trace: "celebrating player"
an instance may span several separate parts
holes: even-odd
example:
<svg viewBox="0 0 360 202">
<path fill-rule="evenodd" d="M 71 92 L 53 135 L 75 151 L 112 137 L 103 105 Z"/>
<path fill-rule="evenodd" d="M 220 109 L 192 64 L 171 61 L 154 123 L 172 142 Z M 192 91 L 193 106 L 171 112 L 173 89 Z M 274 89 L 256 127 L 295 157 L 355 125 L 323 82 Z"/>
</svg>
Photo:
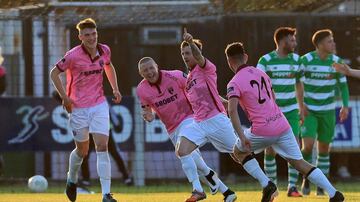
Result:
<svg viewBox="0 0 360 202">
<path fill-rule="evenodd" d="M 211 142 L 218 151 L 228 153 L 233 157 L 235 161 L 243 165 L 244 169 L 252 176 L 259 181 L 263 189 L 262 201 L 270 201 L 271 196 L 277 189 L 275 184 L 271 182 L 262 170 L 256 160 L 250 152 L 242 160 L 238 160 L 233 154 L 232 156 L 234 146 L 239 138 L 236 135 L 229 119 L 226 115 L 226 111 L 222 102 L 226 101 L 221 99 L 217 90 L 217 81 L 216 66 L 202 55 L 201 51 L 202 45 L 198 40 L 193 39 L 193 37 L 189 32 L 188 34 L 185 28 L 183 38 L 184 40 L 181 45 L 181 52 L 183 60 L 190 72 L 187 77 L 185 92 L 194 112 L 194 122 L 185 129 L 192 136 L 181 137 L 178 150 L 182 159 L 188 158 L 192 151 L 201 146 L 207 142 Z M 198 180 L 195 163 L 187 159 L 183 164 L 187 169 L 187 175 L 189 179 Z M 201 190 L 194 190 L 190 199 L 194 201 L 200 200 L 204 198 Z"/>
<path fill-rule="evenodd" d="M 61 59 L 51 71 L 50 75 L 54 85 L 62 99 L 63 106 L 70 115 L 70 125 L 72 129 L 76 148 L 71 152 L 69 160 L 69 170 L 67 176 L 66 194 L 70 201 L 76 201 L 76 190 L 78 179 L 78 172 L 84 157 L 88 154 L 89 144 L 89 133 L 92 134 L 96 146 L 97 162 L 97 172 L 100 178 L 103 202 L 117 202 L 110 193 L 111 175 L 110 159 L 108 154 L 109 122 L 109 107 L 103 92 L 103 72 L 105 71 L 107 77 L 111 85 L 115 98 L 112 100 L 116 103 L 120 103 L 122 97 L 118 88 L 116 73 L 114 67 L 111 62 L 111 53 L 109 47 L 106 45 L 98 43 L 98 37 L 95 20 L 88 18 L 79 22 L 76 26 L 79 32 L 79 37 L 81 44 L 68 51 L 62 60 Z M 66 71 L 67 85 L 66 92 L 58 75 Z"/>
<path fill-rule="evenodd" d="M 299 144 L 300 126 L 299 108 L 297 100 L 303 100 L 303 85 L 300 81 L 301 74 L 299 62 L 300 56 L 294 53 L 296 46 L 296 29 L 288 27 L 279 27 L 274 34 L 274 39 L 277 49 L 261 57 L 256 67 L 266 72 L 271 79 L 276 97 L 276 102 L 287 119 L 290 124 L 297 141 Z M 265 149 L 264 164 L 264 170 L 268 177 L 276 184 L 277 180 L 277 169 L 275 157 L 276 154 L 270 146 L 269 148 Z M 298 171 L 288 164 L 288 191 L 287 195 L 290 197 L 299 197 L 303 196 L 298 192 L 296 185 L 298 178 Z M 302 105 L 302 101 L 298 103 Z"/>
<path fill-rule="evenodd" d="M 144 120 L 151 122 L 155 117 L 153 111 L 158 115 L 160 119 L 165 125 L 170 138 L 176 149 L 177 149 L 180 138 L 184 137 L 186 138 L 192 135 L 191 131 L 185 131 L 186 127 L 193 122 L 193 113 L 190 104 L 185 96 L 186 76 L 183 72 L 177 70 L 171 71 L 159 70 L 158 66 L 152 58 L 148 57 L 144 57 L 138 62 L 139 74 L 144 78 L 139 84 L 137 88 L 137 94 L 140 100 L 142 107 L 142 113 Z M 236 200 L 236 196 L 234 192 L 228 188 L 206 164 L 203 159 L 199 150 L 197 149 L 187 156 L 184 156 L 180 151 L 176 150 L 177 155 L 181 161 L 184 172 L 193 186 L 193 189 L 203 193 L 203 198 L 207 198 L 198 180 L 197 181 L 189 175 L 189 167 L 188 162 L 193 163 L 196 168 L 198 173 L 202 176 L 210 187 L 211 193 L 214 194 L 219 190 L 224 194 L 224 202 L 232 202 Z M 187 202 L 197 201 L 190 198 Z"/>
</svg>

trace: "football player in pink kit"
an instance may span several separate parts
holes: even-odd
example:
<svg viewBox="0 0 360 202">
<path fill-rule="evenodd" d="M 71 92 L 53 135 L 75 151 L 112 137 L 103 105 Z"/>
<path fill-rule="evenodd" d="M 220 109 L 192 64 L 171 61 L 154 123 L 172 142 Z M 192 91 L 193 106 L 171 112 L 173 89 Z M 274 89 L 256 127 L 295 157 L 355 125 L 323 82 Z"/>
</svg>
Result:
<svg viewBox="0 0 360 202">
<path fill-rule="evenodd" d="M 330 202 L 337 202 L 344 201 L 344 196 L 332 186 L 321 170 L 304 161 L 299 147 L 289 124 L 275 101 L 275 95 L 272 89 L 271 81 L 267 74 L 256 68 L 246 64 L 248 57 L 244 50 L 243 43 L 236 42 L 228 45 L 225 51 L 229 67 L 236 74 L 227 85 L 227 94 L 229 101 L 228 106 L 228 110 L 231 121 L 240 139 L 234 148 L 234 154 L 240 161 L 251 152 L 259 152 L 270 146 L 280 155 L 284 158 L 296 169 L 309 179 L 313 183 L 327 191 L 330 197 Z M 240 121 L 237 109 L 239 102 L 252 124 L 251 128 L 244 131 L 241 127 Z M 264 201 L 271 201 L 277 195 L 276 186 L 275 188 L 267 191 L 271 192 L 271 197 Z"/>
<path fill-rule="evenodd" d="M 102 202 L 117 202 L 110 193 L 111 173 L 110 161 L 107 149 L 109 134 L 109 107 L 103 92 L 103 73 L 104 71 L 111 85 L 115 98 L 112 100 L 116 103 L 120 103 L 122 97 L 118 88 L 116 73 L 111 61 L 111 53 L 109 47 L 103 44 L 97 42 L 98 35 L 95 21 L 89 18 L 79 22 L 76 26 L 79 32 L 79 38 L 82 43 L 67 52 L 63 59 L 61 59 L 51 71 L 50 75 L 54 85 L 62 99 L 63 106 L 70 115 L 70 125 L 72 129 L 76 148 L 71 152 L 69 160 L 69 170 L 67 176 L 66 194 L 70 201 L 76 201 L 76 191 L 78 179 L 78 174 L 83 158 L 88 154 L 89 144 L 89 133 L 93 134 L 94 142 L 96 146 L 97 162 L 97 170 L 100 180 L 103 197 Z M 66 92 L 58 75 L 63 72 L 67 73 L 66 74 L 67 81 Z"/>
<path fill-rule="evenodd" d="M 142 106 L 142 113 L 144 120 L 150 122 L 154 120 L 155 116 L 153 111 L 158 115 L 160 119 L 164 124 L 168 132 L 170 138 L 176 149 L 180 137 L 187 137 L 193 135 L 190 133 L 185 133 L 184 130 L 187 126 L 193 122 L 193 112 L 184 92 L 186 84 L 186 74 L 177 70 L 172 71 L 162 70 L 159 71 L 158 66 L 152 58 L 148 57 L 143 57 L 138 63 L 139 74 L 144 78 L 138 85 L 136 91 Z M 206 164 L 201 156 L 200 150 L 196 149 L 189 157 L 195 164 L 198 172 L 205 180 L 210 187 L 211 194 L 215 194 L 219 190 L 224 194 L 224 202 L 232 202 L 236 200 L 236 196 L 234 192 L 228 188 Z M 187 167 L 183 165 L 184 158 L 179 157 L 182 163 L 185 174 L 187 175 Z M 198 186 L 202 186 L 196 184 L 188 177 L 189 181 L 192 182 L 194 190 Z"/>
<path fill-rule="evenodd" d="M 187 77 L 187 82 L 185 90 L 187 96 L 194 112 L 194 122 L 187 127 L 184 131 L 193 134 L 188 137 L 181 137 L 178 150 L 179 156 L 183 159 L 183 166 L 187 168 L 187 176 L 195 182 L 199 180 L 196 171 L 195 163 L 188 157 L 192 151 L 201 146 L 207 142 L 211 142 L 218 151 L 228 153 L 233 157 L 235 161 L 243 165 L 244 169 L 252 176 L 257 179 L 265 190 L 272 185 L 269 179 L 261 169 L 258 163 L 251 153 L 244 159 L 240 162 L 233 154 L 233 149 L 238 139 L 225 110 L 226 100 L 222 100 L 217 90 L 217 83 L 216 66 L 207 59 L 201 53 L 201 44 L 198 40 L 194 40 L 191 34 L 187 33 L 185 28 L 183 36 L 184 40 L 181 45 L 181 53 L 184 61 L 190 72 Z M 195 188 L 189 200 L 196 201 L 203 199 L 203 192 L 201 188 Z M 263 191 L 263 198 L 269 198 L 269 192 Z"/>
</svg>

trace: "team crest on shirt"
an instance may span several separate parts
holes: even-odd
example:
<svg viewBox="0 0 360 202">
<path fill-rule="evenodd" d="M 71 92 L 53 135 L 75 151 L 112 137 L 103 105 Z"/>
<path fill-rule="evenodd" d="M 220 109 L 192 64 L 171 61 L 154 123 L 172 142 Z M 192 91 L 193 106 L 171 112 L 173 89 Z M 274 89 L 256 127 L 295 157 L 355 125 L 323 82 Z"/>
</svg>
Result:
<svg viewBox="0 0 360 202">
<path fill-rule="evenodd" d="M 174 91 L 173 87 L 169 87 L 168 90 L 169 93 L 172 94 L 174 93 Z"/>
<path fill-rule="evenodd" d="M 227 89 L 227 93 L 229 93 L 233 91 L 234 91 L 234 87 L 230 87 L 228 88 Z"/>
<path fill-rule="evenodd" d="M 105 61 L 101 60 L 100 59 L 99 64 L 102 68 L 104 66 L 104 62 Z"/>
</svg>

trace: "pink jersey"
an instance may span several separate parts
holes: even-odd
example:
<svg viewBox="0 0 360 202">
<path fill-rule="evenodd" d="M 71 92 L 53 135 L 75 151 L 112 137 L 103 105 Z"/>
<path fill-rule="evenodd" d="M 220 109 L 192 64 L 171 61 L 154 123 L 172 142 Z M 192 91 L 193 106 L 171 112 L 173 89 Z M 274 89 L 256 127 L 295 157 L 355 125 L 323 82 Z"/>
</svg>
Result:
<svg viewBox="0 0 360 202">
<path fill-rule="evenodd" d="M 161 120 L 164 123 L 169 134 L 173 132 L 183 120 L 187 118 L 192 117 L 193 112 L 189 103 L 185 95 L 184 89 L 186 84 L 186 76 L 183 72 L 176 70 L 170 71 L 161 70 L 159 73 L 159 78 L 156 84 L 151 84 L 145 79 L 141 81 L 137 87 L 137 94 L 141 103 L 142 107 L 150 106 L 154 110 Z"/>
<path fill-rule="evenodd" d="M 66 53 L 66 54 L 55 66 L 61 71 L 66 71 L 67 85 L 66 87 L 67 95 L 73 100 L 75 108 L 82 108 L 94 106 L 106 100 L 103 91 L 103 76 L 104 66 L 110 64 L 111 60 L 111 55 L 110 48 L 107 46 L 99 43 L 97 47 L 98 55 L 92 60 L 90 55 L 85 48 L 81 45 L 75 47 Z"/>
<path fill-rule="evenodd" d="M 190 72 L 187 78 L 186 93 L 194 111 L 194 119 L 199 122 L 210 118 L 220 113 L 226 114 L 226 111 L 221 101 L 217 88 L 217 81 L 216 66 L 208 60 L 206 58 L 205 66 L 202 68 L 197 64 Z"/>
<path fill-rule="evenodd" d="M 228 99 L 235 97 L 239 98 L 239 101 L 242 108 L 252 123 L 251 133 L 261 136 L 275 136 L 280 135 L 290 129 L 290 126 L 287 120 L 275 102 L 272 93 L 272 87 L 270 79 L 267 74 L 254 67 L 245 65 L 240 67 L 238 71 L 227 86 L 227 93 Z"/>
</svg>

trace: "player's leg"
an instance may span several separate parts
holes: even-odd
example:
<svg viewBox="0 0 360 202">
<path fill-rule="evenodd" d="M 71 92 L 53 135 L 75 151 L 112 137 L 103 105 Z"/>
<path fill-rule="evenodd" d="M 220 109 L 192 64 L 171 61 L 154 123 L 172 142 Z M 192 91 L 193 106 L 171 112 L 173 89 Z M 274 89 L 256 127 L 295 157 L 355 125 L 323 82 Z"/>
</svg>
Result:
<svg viewBox="0 0 360 202">
<path fill-rule="evenodd" d="M 191 124 L 187 124 L 189 125 L 180 131 L 182 132 L 179 135 L 175 149 L 177 155 L 181 162 L 183 170 L 188 180 L 193 186 L 193 191 L 191 196 L 185 201 L 189 201 L 187 202 L 202 200 L 206 198 L 206 195 L 201 185 L 199 177 L 197 170 L 198 169 L 194 160 L 192 156 L 192 152 L 196 149 L 201 145 L 202 145 L 206 142 L 206 138 L 204 132 L 200 130 L 197 122 L 191 121 Z"/>
<path fill-rule="evenodd" d="M 110 125 L 108 103 L 104 102 L 91 108 L 89 114 L 90 123 L 89 130 L 92 135 L 94 140 L 97 158 L 97 172 L 100 179 L 101 188 L 103 197 L 103 202 L 117 202 L 112 196 L 110 191 L 111 183 L 111 169 L 110 160 L 108 152 L 108 144 Z"/>
<path fill-rule="evenodd" d="M 320 116 L 318 125 L 318 153 L 317 162 L 316 166 L 328 177 L 329 175 L 330 161 L 330 157 L 329 153 L 330 151 L 330 143 L 332 142 L 334 134 L 335 124 L 335 113 L 336 112 L 332 111 Z M 317 188 L 317 195 L 324 195 L 324 193 L 322 189 L 321 188 Z"/>
<path fill-rule="evenodd" d="M 321 171 L 321 170 L 313 166 L 307 162 L 302 158 L 301 152 L 297 144 L 296 140 L 291 130 L 282 135 L 278 140 L 276 144 L 273 145 L 274 150 L 280 155 L 285 158 L 288 162 L 314 184 L 326 190 L 331 198 L 335 197 L 337 191 L 331 184 L 324 174 Z"/>
<path fill-rule="evenodd" d="M 87 109 L 74 109 L 70 117 L 70 126 L 73 132 L 73 137 L 76 147 L 70 154 L 69 161 L 69 167 L 67 175 L 66 194 L 70 201 L 76 201 L 76 191 L 78 180 L 78 173 L 80 169 L 83 159 L 88 154 L 89 146 L 89 131 L 87 121 Z"/>
<path fill-rule="evenodd" d="M 86 155 L 83 159 L 83 161 L 81 165 L 81 169 L 82 179 L 80 183 L 83 186 L 89 186 L 91 185 L 90 180 L 89 161 L 89 155 L 91 150 L 94 150 L 95 146 L 94 147 L 94 142 L 92 138 L 89 138 L 89 148 L 88 155 Z M 91 134 L 90 135 L 91 137 Z"/>
<path fill-rule="evenodd" d="M 288 162 L 288 191 L 287 195 L 290 197 L 300 197 L 302 196 L 300 192 L 298 190 L 296 184 L 298 180 L 299 176 L 299 172 L 292 166 Z M 299 135 L 300 137 L 300 120 L 298 112 L 298 110 L 294 110 L 290 112 L 284 114 L 288 121 L 290 125 L 300 149 Z"/>
<path fill-rule="evenodd" d="M 309 113 L 305 118 L 303 125 L 301 128 L 301 133 L 303 144 L 302 153 L 304 160 L 312 164 L 312 153 L 314 145 L 316 138 L 317 129 L 318 125 L 318 120 L 314 113 L 309 111 Z M 308 180 L 304 176 L 303 180 L 302 187 L 301 187 L 303 195 L 309 195 L 310 193 L 310 184 Z"/>
<path fill-rule="evenodd" d="M 200 179 L 208 185 L 210 189 L 210 193 L 213 195 L 217 193 L 219 191 L 223 194 L 225 202 L 230 202 L 235 201 L 237 197 L 235 193 L 231 189 L 226 186 L 218 176 L 216 172 L 207 165 L 201 155 L 201 153 L 198 148 L 196 150 L 192 152 L 192 156 L 196 164 L 198 172 Z"/>
<path fill-rule="evenodd" d="M 265 149 L 264 158 L 264 170 L 266 174 L 271 180 L 272 181 L 276 184 L 277 184 L 277 167 L 275 158 L 276 156 L 276 152 L 270 147 L 269 147 Z"/>
<path fill-rule="evenodd" d="M 120 172 L 122 173 L 124 182 L 127 185 L 131 185 L 133 184 L 133 180 L 132 179 L 129 175 L 129 173 L 125 165 L 123 158 L 121 157 L 119 149 L 114 140 L 111 130 L 109 132 L 108 151 L 115 161 Z"/>
</svg>

